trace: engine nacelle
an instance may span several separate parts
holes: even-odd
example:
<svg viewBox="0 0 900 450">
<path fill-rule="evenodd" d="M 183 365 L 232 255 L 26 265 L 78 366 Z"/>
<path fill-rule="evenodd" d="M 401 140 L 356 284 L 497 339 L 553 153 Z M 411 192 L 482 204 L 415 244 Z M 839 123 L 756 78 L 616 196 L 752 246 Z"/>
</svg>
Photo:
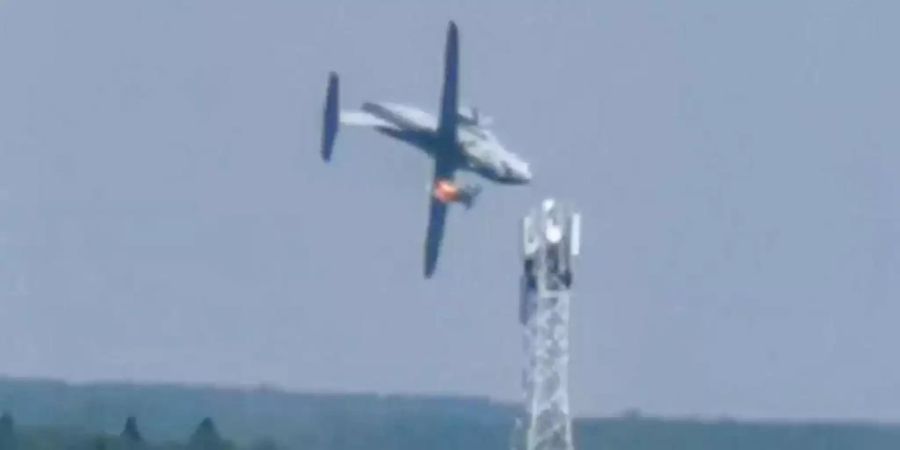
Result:
<svg viewBox="0 0 900 450">
<path fill-rule="evenodd" d="M 457 202 L 465 205 L 467 209 L 471 207 L 477 195 L 480 193 L 481 189 L 479 185 L 470 185 L 460 186 L 448 180 L 438 180 L 433 188 L 433 196 L 444 203 L 452 203 Z"/>
</svg>

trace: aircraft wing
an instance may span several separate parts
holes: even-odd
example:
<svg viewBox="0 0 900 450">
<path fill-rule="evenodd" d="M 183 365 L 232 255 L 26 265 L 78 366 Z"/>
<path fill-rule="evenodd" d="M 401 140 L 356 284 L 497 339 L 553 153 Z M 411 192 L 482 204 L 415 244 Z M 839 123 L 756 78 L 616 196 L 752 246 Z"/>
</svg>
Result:
<svg viewBox="0 0 900 450">
<path fill-rule="evenodd" d="M 436 268 L 439 253 L 444 233 L 445 224 L 448 205 L 437 198 L 434 194 L 434 186 L 438 180 L 453 180 L 453 169 L 451 164 L 444 158 L 436 158 L 435 169 L 432 180 L 432 185 L 429 190 L 430 203 L 429 206 L 429 215 L 424 250 L 424 276 L 429 279 L 433 274 Z"/>
<path fill-rule="evenodd" d="M 445 59 L 441 105 L 438 129 L 439 135 L 456 143 L 457 137 L 458 111 L 458 96 L 459 84 L 458 80 L 459 66 L 458 33 L 456 24 L 451 20 L 447 33 L 447 38 L 445 48 Z"/>
</svg>

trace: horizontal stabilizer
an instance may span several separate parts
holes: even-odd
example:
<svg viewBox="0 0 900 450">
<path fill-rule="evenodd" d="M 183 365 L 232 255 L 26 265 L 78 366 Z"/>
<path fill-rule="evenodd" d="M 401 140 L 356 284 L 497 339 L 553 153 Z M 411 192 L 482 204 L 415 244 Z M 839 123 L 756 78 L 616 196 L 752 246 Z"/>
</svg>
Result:
<svg viewBox="0 0 900 450">
<path fill-rule="evenodd" d="M 327 162 L 331 159 L 332 152 L 339 125 L 339 83 L 337 74 L 334 72 L 330 72 L 329 77 L 326 100 L 323 116 L 323 125 L 321 155 L 322 159 Z"/>
</svg>

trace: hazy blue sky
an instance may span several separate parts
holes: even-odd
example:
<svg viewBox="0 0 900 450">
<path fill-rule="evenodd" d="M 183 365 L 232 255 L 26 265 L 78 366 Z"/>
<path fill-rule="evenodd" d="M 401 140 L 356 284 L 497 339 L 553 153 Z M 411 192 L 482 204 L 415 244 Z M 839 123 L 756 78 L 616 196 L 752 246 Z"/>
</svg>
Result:
<svg viewBox="0 0 900 450">
<path fill-rule="evenodd" d="M 607 2 L 482 2 L 0 0 L 0 372 L 75 380 L 120 379 L 254 384 L 263 382 L 301 390 L 464 393 L 516 400 L 522 355 L 517 313 L 518 242 L 515 232 L 520 214 L 548 193 L 574 201 L 585 214 L 584 246 L 576 277 L 571 376 L 573 409 L 582 414 L 613 414 L 633 406 L 652 413 L 804 418 L 859 417 L 900 420 L 900 161 L 897 2 L 775 1 Z M 318 160 L 320 114 L 328 70 L 342 73 L 342 104 L 351 108 L 366 100 L 393 100 L 437 108 L 445 26 L 452 17 L 460 26 L 463 99 L 495 117 L 495 131 L 510 148 L 532 160 L 537 179 L 532 187 L 486 188 L 476 209 L 452 211 L 438 274 L 429 282 L 420 277 L 430 164 L 421 154 L 368 130 L 347 130 L 339 136 L 333 166 Z"/>
</svg>

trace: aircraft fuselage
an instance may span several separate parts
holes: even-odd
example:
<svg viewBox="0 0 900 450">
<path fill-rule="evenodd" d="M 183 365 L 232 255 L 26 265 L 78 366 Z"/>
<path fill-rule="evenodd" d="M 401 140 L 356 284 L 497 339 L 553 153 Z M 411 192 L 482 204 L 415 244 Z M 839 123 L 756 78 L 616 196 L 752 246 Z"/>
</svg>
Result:
<svg viewBox="0 0 900 450">
<path fill-rule="evenodd" d="M 478 123 L 477 118 L 467 115 L 467 111 L 461 110 L 457 134 L 457 142 L 447 142 L 437 133 L 437 120 L 433 115 L 414 107 L 390 103 L 369 103 L 363 105 L 362 109 L 390 125 L 373 127 L 384 134 L 412 145 L 433 158 L 439 155 L 445 158 L 450 158 L 456 169 L 474 173 L 500 184 L 527 184 L 532 178 L 529 164 L 517 155 L 507 150 L 490 130 Z"/>
</svg>

